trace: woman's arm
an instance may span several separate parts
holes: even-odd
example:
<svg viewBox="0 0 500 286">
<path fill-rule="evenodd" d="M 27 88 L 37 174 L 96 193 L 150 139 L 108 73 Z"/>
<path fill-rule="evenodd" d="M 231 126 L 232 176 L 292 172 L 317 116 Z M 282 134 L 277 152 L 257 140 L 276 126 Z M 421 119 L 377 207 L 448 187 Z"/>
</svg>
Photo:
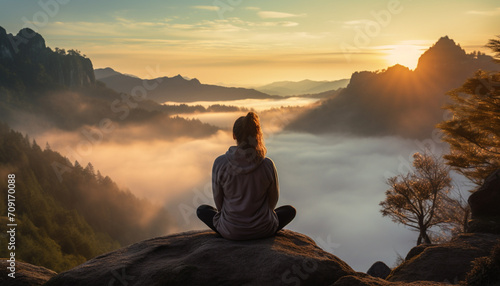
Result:
<svg viewBox="0 0 500 286">
<path fill-rule="evenodd" d="M 223 200 L 223 191 L 219 176 L 220 165 L 216 163 L 219 160 L 215 160 L 212 170 L 212 188 L 214 200 L 217 210 L 220 211 L 222 210 Z"/>
<path fill-rule="evenodd" d="M 268 194 L 268 200 L 270 209 L 274 210 L 276 207 L 279 197 L 279 184 L 277 170 L 272 160 L 268 159 L 271 163 L 272 169 L 272 181 Z"/>
</svg>

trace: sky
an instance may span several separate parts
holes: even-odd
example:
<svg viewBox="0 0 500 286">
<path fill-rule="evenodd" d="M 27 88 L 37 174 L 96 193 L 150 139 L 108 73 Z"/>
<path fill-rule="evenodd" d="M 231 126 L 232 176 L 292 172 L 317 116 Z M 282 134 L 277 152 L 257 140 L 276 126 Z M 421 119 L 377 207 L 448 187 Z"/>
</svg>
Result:
<svg viewBox="0 0 500 286">
<path fill-rule="evenodd" d="M 496 28 L 500 26 L 500 4 L 497 0 L 467 1 L 445 0 L 441 1 L 381 0 L 328 1 L 314 0 L 309 1 L 219 0 L 207 1 L 193 0 L 183 1 L 147 0 L 143 1 L 117 0 L 102 1 L 50 0 L 28 1 L 0 0 L 0 25 L 15 35 L 22 27 L 29 27 L 43 35 L 49 47 L 79 50 L 92 60 L 95 68 L 111 67 L 120 72 L 147 78 L 181 75 L 191 78 L 197 78 L 204 83 L 238 86 L 256 86 L 282 80 L 335 80 L 349 77 L 354 71 L 382 69 L 398 63 L 414 68 L 419 55 L 441 37 L 447 35 L 458 43 L 468 52 L 475 50 L 488 51 L 483 45 L 500 32 Z"/>
</svg>

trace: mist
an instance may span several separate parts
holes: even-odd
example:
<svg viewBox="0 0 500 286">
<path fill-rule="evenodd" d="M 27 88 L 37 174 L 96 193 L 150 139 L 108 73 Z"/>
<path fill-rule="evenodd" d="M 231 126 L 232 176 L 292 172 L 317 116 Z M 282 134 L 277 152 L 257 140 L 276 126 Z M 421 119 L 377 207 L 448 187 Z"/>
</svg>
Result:
<svg viewBox="0 0 500 286">
<path fill-rule="evenodd" d="M 315 240 L 319 246 L 341 258 L 357 271 L 366 271 L 374 262 L 381 260 L 391 266 L 395 263 L 398 254 L 404 256 L 416 243 L 417 234 L 393 223 L 390 219 L 381 217 L 379 204 L 385 197 L 386 184 L 385 180 L 401 168 L 401 161 L 397 157 L 408 159 L 416 150 L 415 141 L 395 137 L 375 138 L 357 138 L 337 136 L 320 136 L 297 133 L 280 133 L 267 137 L 268 156 L 275 162 L 278 172 L 280 188 L 280 197 L 278 205 L 292 204 L 297 210 L 297 216 L 287 228 L 306 234 Z M 196 219 L 195 209 L 199 204 L 206 203 L 213 205 L 211 191 L 210 176 L 205 182 L 171 199 L 167 205 L 170 210 L 178 209 L 175 213 L 180 229 L 185 230 L 207 228 Z"/>
<path fill-rule="evenodd" d="M 301 133 L 283 132 L 282 128 L 299 113 L 286 108 L 260 112 L 269 157 L 275 162 L 278 172 L 281 193 L 278 205 L 292 204 L 297 210 L 297 216 L 287 228 L 306 234 L 315 240 L 319 246 L 341 258 L 357 271 L 366 271 L 378 259 L 393 267 L 398 255 L 404 256 L 415 245 L 418 234 L 392 222 L 389 218 L 381 217 L 379 202 L 385 198 L 386 178 L 409 170 L 411 155 L 425 147 L 438 154 L 442 152 L 443 144 L 431 139 L 421 141 L 390 136 L 386 137 L 350 137 L 343 135 L 316 135 Z M 104 176 L 109 175 L 122 189 L 128 189 L 138 197 L 150 200 L 165 207 L 175 223 L 169 230 L 175 232 L 207 228 L 196 218 L 196 209 L 201 203 L 214 205 L 211 187 L 211 168 L 216 157 L 224 153 L 234 143 L 231 132 L 224 128 L 210 136 L 202 138 L 179 138 L 169 141 L 161 137 L 155 138 L 147 127 L 133 129 L 134 137 L 139 139 L 144 134 L 144 140 L 123 140 L 130 128 L 118 128 L 111 134 L 109 139 L 98 142 L 85 154 L 80 154 L 79 163 L 84 166 L 90 161 Z M 76 156 L 72 154 L 82 137 L 80 133 L 54 130 L 37 137 L 38 144 L 50 143 L 51 148 L 74 160 Z M 220 126 L 227 127 L 245 112 L 229 113 L 211 113 L 211 119 L 218 122 Z"/>
<path fill-rule="evenodd" d="M 284 98 L 270 99 L 245 99 L 237 100 L 215 101 L 207 101 L 185 102 L 165 102 L 162 104 L 171 105 L 183 104 L 190 105 L 200 105 L 206 108 L 213 105 L 237 106 L 244 107 L 248 109 L 252 109 L 259 112 L 267 110 L 271 108 L 278 108 L 284 106 L 305 106 L 314 103 L 319 100 L 315 98 L 299 97 L 282 97 Z"/>
</svg>

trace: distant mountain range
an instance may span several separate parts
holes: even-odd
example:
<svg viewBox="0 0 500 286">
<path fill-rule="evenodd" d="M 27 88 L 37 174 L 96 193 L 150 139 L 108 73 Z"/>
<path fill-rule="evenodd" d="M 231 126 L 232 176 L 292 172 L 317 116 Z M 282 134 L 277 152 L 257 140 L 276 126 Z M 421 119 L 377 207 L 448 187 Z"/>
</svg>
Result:
<svg viewBox="0 0 500 286">
<path fill-rule="evenodd" d="M 459 87 L 479 69 L 490 71 L 500 71 L 500 65 L 494 62 L 493 58 L 482 53 L 476 52 L 468 54 L 451 39 L 446 36 L 441 38 L 420 57 L 417 68 L 413 71 L 401 65 L 392 66 L 383 71 L 371 72 L 366 71 L 353 73 L 347 88 L 341 90 L 337 96 L 324 101 L 321 105 L 306 112 L 288 125 L 287 130 L 304 131 L 314 133 L 324 133 L 337 132 L 361 135 L 396 135 L 413 138 L 427 138 L 431 137 L 435 125 L 443 120 L 444 112 L 442 108 L 448 99 L 445 94 L 452 89 Z"/>
<path fill-rule="evenodd" d="M 272 95 L 286 96 L 301 95 L 310 95 L 324 93 L 324 92 L 336 90 L 340 88 L 344 88 L 349 84 L 349 79 L 343 79 L 332 81 L 315 81 L 306 79 L 301 81 L 296 82 L 292 81 L 282 81 L 276 82 L 255 88 L 256 90 Z"/>
<path fill-rule="evenodd" d="M 253 89 L 229 87 L 225 87 L 214 85 L 202 84 L 198 79 L 186 79 L 180 75 L 172 77 L 164 77 L 153 79 L 141 79 L 137 77 L 120 73 L 108 67 L 103 69 L 95 69 L 96 80 L 104 83 L 108 87 L 120 93 L 131 94 L 136 87 L 149 86 L 157 86 L 147 92 L 147 98 L 155 101 L 161 103 L 169 101 L 178 102 L 211 101 L 221 101 L 245 99 L 267 99 L 273 97 L 261 92 Z"/>
</svg>

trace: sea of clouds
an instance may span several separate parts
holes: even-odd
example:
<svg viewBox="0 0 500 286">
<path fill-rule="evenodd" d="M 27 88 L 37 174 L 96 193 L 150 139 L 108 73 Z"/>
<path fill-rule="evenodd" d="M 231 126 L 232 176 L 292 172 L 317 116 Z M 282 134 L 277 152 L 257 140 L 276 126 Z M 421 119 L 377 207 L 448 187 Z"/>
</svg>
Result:
<svg viewBox="0 0 500 286">
<path fill-rule="evenodd" d="M 265 139 L 269 157 L 274 161 L 278 171 L 280 190 L 279 205 L 291 204 L 297 209 L 297 215 L 287 228 L 309 235 L 324 249 L 336 255 L 358 271 L 367 271 L 372 264 L 380 260 L 393 267 L 398 255 L 404 256 L 415 245 L 418 234 L 392 222 L 389 218 L 382 217 L 379 204 L 385 197 L 387 178 L 409 170 L 412 154 L 420 150 L 424 141 L 394 137 L 355 137 L 337 134 L 317 135 L 279 131 L 285 121 L 263 118 Z M 211 170 L 214 159 L 235 143 L 229 130 L 222 130 L 207 138 L 180 138 L 173 140 L 154 140 L 149 133 L 145 140 L 112 140 L 113 134 L 93 146 L 92 151 L 82 157 L 80 163 L 84 166 L 89 162 L 104 175 L 108 175 L 124 189 L 128 189 L 139 197 L 148 199 L 165 206 L 176 223 L 169 231 L 174 232 L 207 228 L 196 218 L 196 207 L 201 204 L 213 204 L 211 189 Z M 71 146 L 76 146 L 82 137 L 76 133 L 50 131 L 36 137 L 39 143 L 50 142 L 51 148 L 67 156 Z M 240 114 L 235 113 L 210 114 L 212 123 L 227 129 Z M 442 152 L 442 145 L 428 139 L 432 146 L 436 152 Z M 115 133 L 120 139 L 131 130 L 116 129 Z M 140 129 L 135 131 L 134 138 L 141 138 Z M 282 119 L 287 114 L 273 114 Z M 269 126 L 274 122 L 276 126 Z"/>
</svg>

